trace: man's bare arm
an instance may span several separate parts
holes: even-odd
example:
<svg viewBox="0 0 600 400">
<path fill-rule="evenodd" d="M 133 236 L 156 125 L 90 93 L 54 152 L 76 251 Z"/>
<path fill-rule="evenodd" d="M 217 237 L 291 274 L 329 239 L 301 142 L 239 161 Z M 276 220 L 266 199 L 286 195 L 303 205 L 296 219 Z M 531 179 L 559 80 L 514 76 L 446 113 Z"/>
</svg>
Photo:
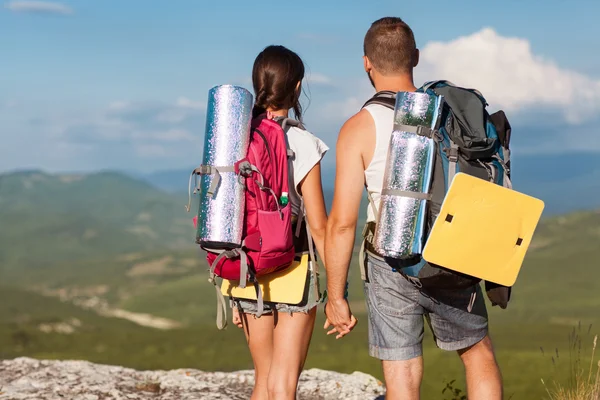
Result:
<svg viewBox="0 0 600 400">
<path fill-rule="evenodd" d="M 352 256 L 360 204 L 364 187 L 364 173 L 363 152 L 370 137 L 369 130 L 374 130 L 373 121 L 368 112 L 363 110 L 347 121 L 340 131 L 336 148 L 336 172 L 334 198 L 331 212 L 328 220 L 325 243 L 325 260 L 327 275 L 327 285 L 329 301 L 326 309 L 328 321 L 338 333 L 347 332 L 353 327 L 352 318 L 347 303 L 344 298 L 345 287 L 347 280 L 349 267 Z"/>
</svg>

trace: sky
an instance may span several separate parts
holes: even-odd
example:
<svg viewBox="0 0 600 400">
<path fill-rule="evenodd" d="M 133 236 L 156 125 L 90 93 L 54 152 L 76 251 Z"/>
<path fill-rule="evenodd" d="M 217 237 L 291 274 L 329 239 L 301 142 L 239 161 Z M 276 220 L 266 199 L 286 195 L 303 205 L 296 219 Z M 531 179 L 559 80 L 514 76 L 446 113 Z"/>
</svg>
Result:
<svg viewBox="0 0 600 400">
<path fill-rule="evenodd" d="M 192 167 L 201 163 L 208 89 L 218 84 L 235 84 L 251 89 L 250 73 L 255 56 L 268 44 L 282 44 L 299 53 L 308 68 L 303 99 L 306 126 L 332 149 L 324 163 L 333 165 L 336 136 L 344 120 L 356 113 L 373 92 L 363 69 L 362 48 L 363 37 L 373 20 L 386 16 L 400 16 L 412 27 L 422 56 L 415 72 L 417 86 L 431 79 L 447 79 L 459 85 L 478 88 L 489 102 L 491 111 L 504 108 L 513 127 L 513 155 L 583 151 L 600 153 L 600 27 L 596 20 L 600 7 L 598 0 L 558 1 L 486 1 L 400 0 L 279 2 L 231 0 L 189 0 L 167 1 L 134 0 L 0 1 L 0 170 L 41 169 L 51 172 L 82 172 L 105 169 L 145 172 Z"/>
</svg>

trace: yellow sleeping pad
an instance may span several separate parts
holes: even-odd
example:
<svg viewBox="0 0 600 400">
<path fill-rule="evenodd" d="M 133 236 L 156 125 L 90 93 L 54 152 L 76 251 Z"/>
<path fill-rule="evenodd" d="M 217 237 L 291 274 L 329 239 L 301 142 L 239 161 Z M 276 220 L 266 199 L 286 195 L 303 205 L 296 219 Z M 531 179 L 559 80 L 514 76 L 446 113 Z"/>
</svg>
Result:
<svg viewBox="0 0 600 400">
<path fill-rule="evenodd" d="M 258 278 L 259 284 L 262 291 L 264 302 L 274 302 L 290 304 L 299 304 L 303 298 L 308 275 L 309 258 L 308 254 L 303 254 L 300 261 L 294 261 L 291 266 L 284 270 L 280 271 Z M 237 298 L 255 300 L 257 299 L 255 285 L 248 283 L 245 289 L 239 287 L 239 281 L 231 281 L 223 279 L 221 286 L 221 291 L 224 296 L 231 296 Z"/>
<path fill-rule="evenodd" d="M 543 201 L 470 175 L 457 172 L 446 195 L 439 214 L 427 240 L 422 256 L 428 262 L 491 282 L 506 286 L 513 286 L 516 280 L 544 207 Z"/>
</svg>

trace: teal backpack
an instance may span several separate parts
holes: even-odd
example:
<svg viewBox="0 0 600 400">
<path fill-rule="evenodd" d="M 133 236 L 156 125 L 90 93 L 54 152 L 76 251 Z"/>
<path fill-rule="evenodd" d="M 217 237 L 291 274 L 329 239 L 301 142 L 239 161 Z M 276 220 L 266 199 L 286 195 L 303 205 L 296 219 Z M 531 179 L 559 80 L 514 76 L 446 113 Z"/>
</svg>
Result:
<svg viewBox="0 0 600 400">
<path fill-rule="evenodd" d="M 436 144 L 436 154 L 432 182 L 429 192 L 431 196 L 428 212 L 427 227 L 431 229 L 438 215 L 449 186 L 457 172 L 466 173 L 508 188 L 512 188 L 510 166 L 510 145 L 511 127 L 503 110 L 490 115 L 486 109 L 488 103 L 478 90 L 459 87 L 447 81 L 440 80 L 426 83 L 416 91 L 445 96 L 439 129 L 431 132 Z M 400 272 L 415 281 L 424 289 L 428 290 L 469 288 L 479 283 L 481 279 L 449 270 L 441 266 L 429 263 L 421 258 L 410 260 L 395 260 Z M 510 298 L 511 289 L 486 281 L 486 288 L 493 304 L 505 308 Z M 376 94 L 363 105 L 378 104 L 394 110 L 396 92 L 383 91 Z"/>
</svg>

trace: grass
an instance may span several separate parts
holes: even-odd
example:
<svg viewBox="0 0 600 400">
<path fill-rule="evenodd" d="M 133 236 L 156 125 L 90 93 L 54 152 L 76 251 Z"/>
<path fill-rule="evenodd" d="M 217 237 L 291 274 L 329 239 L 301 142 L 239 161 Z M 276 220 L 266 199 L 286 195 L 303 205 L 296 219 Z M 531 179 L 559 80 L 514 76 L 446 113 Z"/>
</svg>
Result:
<svg viewBox="0 0 600 400">
<path fill-rule="evenodd" d="M 215 292 L 206 279 L 206 265 L 196 249 L 180 248 L 182 243 L 193 244 L 193 230 L 182 206 L 184 201 L 113 174 L 100 174 L 71 182 L 63 182 L 59 176 L 31 174 L 0 176 L 0 218 L 3 228 L 0 238 L 0 325 L 0 359 L 26 356 L 51 359 L 80 359 L 141 369 L 190 368 L 227 371 L 253 368 L 243 332 L 232 325 L 223 332 L 215 328 Z M 491 335 L 505 382 L 506 399 L 599 399 L 592 397 L 575 397 L 584 389 L 592 396 L 598 373 L 595 355 L 584 348 L 594 340 L 594 328 L 581 332 L 581 326 L 600 325 L 599 311 L 600 270 L 592 267 L 600 258 L 600 212 L 583 212 L 545 220 L 539 227 L 514 290 L 508 309 L 489 308 Z M 323 330 L 323 313 L 320 307 L 306 366 L 345 372 L 362 371 L 383 379 L 380 362 L 367 354 L 368 335 L 362 283 L 355 262 L 350 271 L 349 291 L 352 308 L 359 320 L 357 328 L 341 341 L 326 336 Z M 41 286 L 54 289 L 87 289 L 105 285 L 109 290 L 101 295 L 111 306 L 172 319 L 186 324 L 183 328 L 166 331 L 144 328 L 124 320 L 103 317 L 54 298 L 47 298 L 23 289 Z M 430 330 L 425 328 L 424 350 L 425 374 L 421 397 L 462 399 L 465 387 L 463 366 L 456 354 L 436 349 Z M 67 323 L 74 318 L 82 323 L 70 334 L 40 331 L 40 325 Z M 148 226 L 157 236 L 146 236 L 126 229 L 140 225 Z M 29 184 L 34 181 L 39 192 L 44 196 L 32 196 Z M 157 267 L 156 261 L 169 257 L 170 262 Z M 568 347 L 555 349 L 569 337 Z M 579 327 L 574 337 L 572 326 Z"/>
<path fill-rule="evenodd" d="M 214 324 L 214 316 L 182 329 L 162 331 L 141 327 L 119 319 L 105 318 L 62 302 L 19 290 L 2 288 L 0 295 L 0 359 L 27 356 L 43 359 L 84 359 L 99 363 L 121 365 L 138 369 L 162 369 L 189 368 L 211 371 L 231 371 L 252 368 L 252 362 L 241 330 L 231 325 L 224 331 L 218 331 Z M 511 324 L 493 323 L 493 317 L 498 311 L 492 310 L 491 332 L 505 380 L 507 393 L 513 400 L 542 398 L 546 392 L 538 379 L 552 376 L 556 369 L 565 377 L 567 370 L 552 366 L 549 356 L 541 353 L 539 347 L 550 348 L 572 332 L 571 327 L 565 326 L 550 327 L 545 323 L 524 323 L 518 320 Z M 358 314 L 359 323 L 353 333 L 339 341 L 325 335 L 323 328 L 323 313 L 320 309 L 306 366 L 350 373 L 359 370 L 383 379 L 380 362 L 369 356 L 367 350 L 367 322 L 365 313 Z M 425 375 L 422 390 L 422 398 L 445 398 L 451 393 L 440 394 L 446 384 L 454 380 L 453 388 L 465 389 L 463 368 L 456 354 L 439 350 L 435 347 L 431 333 L 427 328 L 424 343 Z M 64 321 L 74 317 L 83 323 L 73 334 L 43 333 L 37 328 L 40 323 Z M 205 305 L 213 309 L 214 299 L 207 296 L 211 301 Z M 9 303 L 4 300 L 8 297 L 14 299 Z"/>
<path fill-rule="evenodd" d="M 546 384 L 542 377 L 541 381 L 550 400 L 600 400 L 600 361 L 595 359 L 598 340 L 598 334 L 590 339 L 591 326 L 588 330 L 585 338 L 591 345 L 591 355 L 588 360 L 582 352 L 583 342 L 583 336 L 581 332 L 581 324 L 579 324 L 576 331 L 575 327 L 569 336 L 569 346 L 568 369 L 567 373 L 563 372 L 566 366 L 560 365 L 562 360 L 557 348 L 551 356 L 552 363 L 555 368 L 555 373 L 550 386 Z"/>
</svg>

